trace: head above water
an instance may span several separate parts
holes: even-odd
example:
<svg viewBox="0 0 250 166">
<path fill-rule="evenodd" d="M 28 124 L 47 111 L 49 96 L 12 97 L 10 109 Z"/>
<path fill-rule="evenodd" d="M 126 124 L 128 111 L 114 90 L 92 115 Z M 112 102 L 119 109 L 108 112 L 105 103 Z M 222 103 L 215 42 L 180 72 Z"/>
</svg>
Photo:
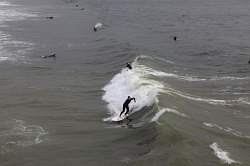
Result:
<svg viewBox="0 0 250 166">
<path fill-rule="evenodd" d="M 132 97 L 128 96 L 128 100 L 129 99 Z"/>
</svg>

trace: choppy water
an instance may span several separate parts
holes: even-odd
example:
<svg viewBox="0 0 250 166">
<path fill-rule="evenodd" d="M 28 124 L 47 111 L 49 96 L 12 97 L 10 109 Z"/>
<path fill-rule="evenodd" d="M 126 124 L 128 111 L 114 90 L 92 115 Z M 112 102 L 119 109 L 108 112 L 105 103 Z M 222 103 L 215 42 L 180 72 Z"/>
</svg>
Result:
<svg viewBox="0 0 250 166">
<path fill-rule="evenodd" d="M 250 2 L 246 1 L 220 0 L 192 0 L 187 2 L 183 0 L 150 1 L 146 0 L 131 1 L 103 0 L 83 0 L 79 1 L 69 0 L 12 0 L 10 1 L 0 1 L 0 114 L 0 165 L 54 165 L 172 165 L 176 166 L 225 165 L 249 165 L 250 141 L 250 67 L 248 63 L 250 56 L 250 12 Z M 134 113 L 130 125 L 113 123 L 112 120 L 118 120 L 122 108 L 122 104 L 128 95 L 136 97 L 136 103 L 131 102 L 130 106 Z M 102 29 L 93 33 L 93 26 L 99 22 L 103 24 Z M 40 58 L 53 52 L 57 58 Z M 126 62 L 131 62 L 133 69 L 129 70 L 125 68 Z M 54 19 L 46 19 L 51 15 Z M 177 41 L 172 40 L 177 35 Z"/>
</svg>

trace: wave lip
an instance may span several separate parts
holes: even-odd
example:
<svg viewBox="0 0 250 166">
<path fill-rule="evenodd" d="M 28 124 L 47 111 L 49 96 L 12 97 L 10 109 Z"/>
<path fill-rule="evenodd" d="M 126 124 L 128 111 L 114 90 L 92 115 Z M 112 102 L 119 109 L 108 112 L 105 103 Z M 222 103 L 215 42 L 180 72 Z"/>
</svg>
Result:
<svg viewBox="0 0 250 166">
<path fill-rule="evenodd" d="M 220 159 L 223 163 L 227 164 L 240 163 L 240 162 L 234 160 L 229 157 L 229 152 L 225 151 L 224 150 L 220 148 L 216 142 L 215 142 L 213 143 L 212 143 L 209 147 L 213 150 L 216 157 Z"/>
</svg>

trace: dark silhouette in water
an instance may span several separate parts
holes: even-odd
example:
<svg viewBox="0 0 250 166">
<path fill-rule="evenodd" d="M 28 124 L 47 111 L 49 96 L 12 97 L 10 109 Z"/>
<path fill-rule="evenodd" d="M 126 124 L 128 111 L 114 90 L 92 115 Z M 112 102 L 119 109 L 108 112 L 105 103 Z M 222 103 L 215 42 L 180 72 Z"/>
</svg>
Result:
<svg viewBox="0 0 250 166">
<path fill-rule="evenodd" d="M 124 103 L 123 104 L 123 110 L 120 114 L 120 117 L 123 113 L 124 111 L 126 116 L 129 112 L 129 103 L 133 100 L 136 102 L 135 98 L 131 98 L 129 95 L 128 97 Z M 126 109 L 126 113 L 125 111 Z"/>
<path fill-rule="evenodd" d="M 95 28 L 94 26 L 93 29 L 96 33 L 97 29 L 96 26 Z"/>
<path fill-rule="evenodd" d="M 55 58 L 56 57 L 56 53 L 51 53 L 51 54 L 43 56 L 40 57 L 44 58 Z"/>
<path fill-rule="evenodd" d="M 249 58 L 248 64 L 250 64 L 250 60 Z"/>
<path fill-rule="evenodd" d="M 55 17 L 52 16 L 48 16 L 45 18 L 49 19 L 53 19 Z"/>
<path fill-rule="evenodd" d="M 175 35 L 173 39 L 176 41 L 177 39 L 177 37 Z"/>
<path fill-rule="evenodd" d="M 129 68 L 131 70 L 132 70 L 132 66 L 128 63 L 127 62 L 126 67 Z"/>
</svg>

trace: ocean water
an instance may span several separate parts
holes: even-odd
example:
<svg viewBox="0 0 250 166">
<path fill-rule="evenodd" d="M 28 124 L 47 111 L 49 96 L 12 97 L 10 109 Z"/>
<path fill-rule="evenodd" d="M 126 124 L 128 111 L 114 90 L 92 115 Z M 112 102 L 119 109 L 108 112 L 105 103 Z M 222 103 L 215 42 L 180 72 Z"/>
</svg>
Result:
<svg viewBox="0 0 250 166">
<path fill-rule="evenodd" d="M 157 0 L 153 1 L 145 0 L 17 0 L 0 1 L 0 115 L 0 166 L 17 166 L 98 165 L 193 166 L 250 165 L 250 111 L 250 66 L 248 62 L 250 58 L 250 2 L 243 0 L 238 1 L 230 0 Z M 116 123 L 122 110 L 122 105 L 127 96 L 136 97 L 136 102 L 131 102 L 130 107 L 132 111 L 131 122 Z M 93 28 L 97 22 L 103 26 L 94 33 Z M 56 58 L 40 58 L 56 52 Z M 132 63 L 133 70 L 126 69 L 126 62 Z M 175 35 L 177 40 L 172 40 Z M 51 15 L 54 19 L 48 19 Z"/>
</svg>

